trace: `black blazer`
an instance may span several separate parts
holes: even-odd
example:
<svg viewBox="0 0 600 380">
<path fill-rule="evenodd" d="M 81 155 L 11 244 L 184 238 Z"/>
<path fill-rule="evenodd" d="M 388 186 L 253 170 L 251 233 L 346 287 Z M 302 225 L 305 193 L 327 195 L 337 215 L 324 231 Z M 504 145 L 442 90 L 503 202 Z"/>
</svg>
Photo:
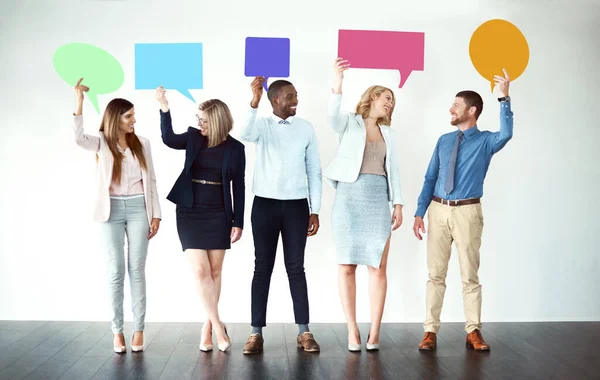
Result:
<svg viewBox="0 0 600 380">
<path fill-rule="evenodd" d="M 243 229 L 245 200 L 245 154 L 244 145 L 239 141 L 229 135 L 225 142 L 222 170 L 222 178 L 226 215 L 229 228 L 238 227 Z M 186 150 L 185 167 L 166 198 L 175 204 L 192 208 L 193 202 L 192 177 L 190 171 L 193 163 L 205 139 L 197 129 L 189 127 L 187 132 L 178 135 L 173 132 L 171 115 L 169 111 L 165 113 L 161 111 L 161 133 L 164 144 L 173 149 Z M 231 190 L 233 190 L 233 206 L 232 201 Z"/>
</svg>

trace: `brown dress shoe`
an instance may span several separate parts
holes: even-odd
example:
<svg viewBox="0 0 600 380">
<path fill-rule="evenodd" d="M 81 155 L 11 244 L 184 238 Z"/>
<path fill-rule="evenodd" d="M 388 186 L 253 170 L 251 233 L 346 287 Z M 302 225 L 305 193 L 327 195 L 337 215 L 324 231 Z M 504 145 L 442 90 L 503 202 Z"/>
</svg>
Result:
<svg viewBox="0 0 600 380">
<path fill-rule="evenodd" d="M 466 340 L 466 346 L 475 350 L 480 351 L 489 351 L 490 349 L 489 345 L 485 342 L 482 336 L 480 331 L 477 329 L 467 335 Z"/>
<path fill-rule="evenodd" d="M 244 346 L 243 351 L 244 354 L 255 354 L 259 353 L 263 351 L 263 346 L 264 340 L 262 336 L 263 335 L 258 334 L 254 333 L 256 334 L 251 334 L 246 343 Z"/>
<path fill-rule="evenodd" d="M 432 351 L 436 349 L 436 345 L 437 339 L 436 333 L 430 332 L 425 332 L 424 339 L 420 342 L 419 346 L 419 350 Z"/>
<path fill-rule="evenodd" d="M 312 333 L 308 332 L 306 332 L 297 337 L 297 343 L 299 348 L 303 348 L 305 352 L 318 352 L 320 351 L 320 347 L 313 337 Z"/>
</svg>

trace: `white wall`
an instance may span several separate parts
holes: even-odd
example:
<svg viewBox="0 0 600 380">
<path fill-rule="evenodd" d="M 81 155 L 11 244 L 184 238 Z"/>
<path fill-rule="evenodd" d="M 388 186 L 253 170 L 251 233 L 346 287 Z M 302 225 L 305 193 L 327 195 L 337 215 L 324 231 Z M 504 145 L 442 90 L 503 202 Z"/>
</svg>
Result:
<svg viewBox="0 0 600 380">
<path fill-rule="evenodd" d="M 503 18 L 517 25 L 529 41 L 530 59 L 526 72 L 511 85 L 515 123 L 513 140 L 493 159 L 485 185 L 484 205 L 485 223 L 480 275 L 483 290 L 483 321 L 600 320 L 598 285 L 600 240 L 597 233 L 599 161 L 596 89 L 600 82 L 598 45 L 600 5 L 595 1 L 473 1 L 371 2 L 368 7 L 358 0 L 288 2 L 261 0 L 251 2 L 117 1 L 36 1 L 2 2 L 0 16 L 1 159 L 0 164 L 0 319 L 109 320 L 108 301 L 97 224 L 91 220 L 91 191 L 93 184 L 94 156 L 74 145 L 70 122 L 74 101 L 73 91 L 54 71 L 51 58 L 58 47 L 69 42 L 86 42 L 106 49 L 122 63 L 126 81 L 117 92 L 99 97 L 101 111 L 112 97 L 125 97 L 136 103 L 137 132 L 151 139 L 164 217 L 159 233 L 151 242 L 147 268 L 148 290 L 147 321 L 196 321 L 204 317 L 176 234 L 174 205 L 165 199 L 184 163 L 183 152 L 171 150 L 161 143 L 158 110 L 153 91 L 134 90 L 134 44 L 141 42 L 204 42 L 204 90 L 191 90 L 198 102 L 216 96 L 229 104 L 239 127 L 251 97 L 250 78 L 244 77 L 244 39 L 248 36 L 290 37 L 292 46 L 291 78 L 300 93 L 299 115 L 315 123 L 324 167 L 331 161 L 338 138 L 326 126 L 326 106 L 332 78 L 331 64 L 337 52 L 337 29 L 369 29 L 425 32 L 425 71 L 413 73 L 403 88 L 398 90 L 399 72 L 382 70 L 351 70 L 345 78 L 343 108 L 350 110 L 366 87 L 377 82 L 395 88 L 398 101 L 392 126 L 398 131 L 405 206 L 403 226 L 393 235 L 389 264 L 389 287 L 384 322 L 423 321 L 426 277 L 426 244 L 412 236 L 413 215 L 427 165 L 438 136 L 452 130 L 447 111 L 456 91 L 473 88 L 484 96 L 485 108 L 480 120 L 481 129 L 498 130 L 498 105 L 486 81 L 478 75 L 469 58 L 468 45 L 472 32 L 487 19 Z M 336 267 L 330 217 L 335 192 L 325 182 L 319 235 L 310 239 L 305 253 L 312 322 L 340 322 L 344 320 L 337 292 Z M 252 175 L 255 161 L 254 146 L 247 143 L 247 207 L 245 235 L 226 255 L 221 306 L 223 320 L 249 323 L 253 252 L 250 218 Z M 273 275 L 268 314 L 268 322 L 293 322 L 292 304 L 280 250 Z M 453 254 L 447 281 L 447 295 L 442 317 L 444 321 L 463 321 L 462 301 L 457 259 Z M 169 94 L 176 132 L 194 123 L 195 104 L 170 90 Z M 362 267 L 358 276 L 358 320 L 369 321 L 366 272 Z M 84 110 L 87 133 L 96 133 L 100 117 L 87 101 Z M 262 115 L 271 111 L 266 99 L 261 104 Z"/>
</svg>

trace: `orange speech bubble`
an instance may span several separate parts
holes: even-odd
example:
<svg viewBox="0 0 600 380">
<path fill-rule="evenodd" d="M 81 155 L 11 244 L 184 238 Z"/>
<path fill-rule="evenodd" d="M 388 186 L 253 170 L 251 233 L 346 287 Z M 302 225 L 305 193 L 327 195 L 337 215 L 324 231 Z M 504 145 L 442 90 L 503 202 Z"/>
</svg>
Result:
<svg viewBox="0 0 600 380">
<path fill-rule="evenodd" d="M 528 64 L 529 58 L 529 49 L 527 41 L 519 29 L 511 23 L 505 20 L 497 19 L 493 19 L 482 24 L 476 29 L 471 38 L 469 48 L 470 59 L 479 74 L 491 83 L 491 87 L 492 93 L 494 88 L 494 75 L 503 75 L 502 68 L 506 69 L 511 80 L 512 81 L 518 78 L 525 70 Z"/>
</svg>

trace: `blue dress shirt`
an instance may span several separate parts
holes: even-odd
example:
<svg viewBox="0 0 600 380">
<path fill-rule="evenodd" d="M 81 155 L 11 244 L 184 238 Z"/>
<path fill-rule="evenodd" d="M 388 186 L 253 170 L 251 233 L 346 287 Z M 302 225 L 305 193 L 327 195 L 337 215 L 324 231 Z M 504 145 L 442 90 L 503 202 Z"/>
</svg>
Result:
<svg viewBox="0 0 600 380">
<path fill-rule="evenodd" d="M 455 172 L 454 188 L 449 194 L 444 190 L 448 165 L 454 143 L 458 134 L 458 130 L 441 136 L 438 140 L 427 170 L 422 191 L 418 199 L 418 206 L 415 216 L 423 217 L 434 196 L 449 200 L 458 200 L 482 197 L 484 180 L 493 155 L 501 150 L 513 136 L 513 115 L 510 102 L 500 102 L 500 132 L 481 131 L 475 126 L 464 131 L 459 147 Z"/>
</svg>

